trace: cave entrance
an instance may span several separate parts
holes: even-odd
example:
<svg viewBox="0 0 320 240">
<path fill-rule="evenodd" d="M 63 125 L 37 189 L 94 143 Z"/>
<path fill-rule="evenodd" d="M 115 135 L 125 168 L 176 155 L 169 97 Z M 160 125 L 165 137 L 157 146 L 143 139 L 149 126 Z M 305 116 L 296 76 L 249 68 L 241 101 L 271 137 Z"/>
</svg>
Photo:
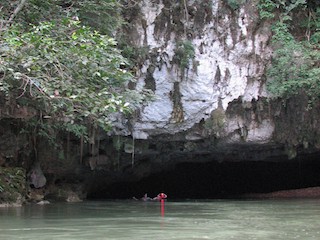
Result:
<svg viewBox="0 0 320 240">
<path fill-rule="evenodd" d="M 130 180 L 115 182 L 111 184 L 104 182 L 102 178 L 95 178 L 89 190 L 88 199 L 129 199 L 133 197 L 141 197 L 145 192 L 151 196 L 155 196 L 160 192 L 165 192 L 172 199 L 199 199 L 236 198 L 247 193 L 265 193 L 274 191 L 320 186 L 320 161 L 318 161 L 317 156 L 307 158 L 301 158 L 294 160 L 290 160 L 275 162 L 261 162 L 257 161 L 251 162 L 222 162 L 220 163 L 215 161 L 202 163 L 181 163 L 176 165 L 173 169 L 150 175 L 137 181 Z"/>
</svg>

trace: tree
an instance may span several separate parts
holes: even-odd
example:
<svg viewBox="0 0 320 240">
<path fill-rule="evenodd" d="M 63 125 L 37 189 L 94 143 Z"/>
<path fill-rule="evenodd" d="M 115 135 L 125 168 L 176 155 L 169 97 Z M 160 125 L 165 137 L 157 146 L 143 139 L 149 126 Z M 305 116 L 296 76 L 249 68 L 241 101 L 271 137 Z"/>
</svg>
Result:
<svg viewBox="0 0 320 240">
<path fill-rule="evenodd" d="M 122 57 L 121 53 L 117 48 L 117 44 L 114 38 L 102 34 L 88 26 L 83 25 L 78 19 L 78 15 L 70 15 L 70 9 L 66 11 L 62 1 L 52 1 L 45 2 L 33 0 L 29 2 L 21 1 L 12 14 L 7 14 L 7 21 L 2 20 L 3 25 L 0 35 L 0 91 L 6 95 L 8 102 L 13 102 L 17 104 L 31 106 L 39 111 L 39 120 L 34 121 L 35 125 L 42 126 L 43 130 L 61 129 L 73 132 L 78 136 L 88 133 L 87 126 L 100 127 L 107 131 L 112 128 L 111 115 L 116 112 L 127 113 L 134 109 L 135 104 L 139 104 L 144 101 L 146 95 L 136 93 L 127 89 L 127 82 L 133 81 L 133 77 L 126 69 L 126 59 Z M 43 7 L 45 12 L 49 12 L 48 3 L 61 11 L 50 16 L 34 15 L 34 9 Z M 54 18 L 49 21 L 41 21 L 37 24 L 29 24 L 36 19 L 50 18 Z M 19 20 L 14 22 L 18 12 L 22 13 Z M 78 6 L 82 6 L 86 1 L 77 1 Z M 118 1 L 104 1 L 115 5 Z M 46 131 L 42 131 L 43 134 L 49 136 Z M 87 12 L 82 8 L 83 14 Z M 73 5 L 67 5 L 69 9 Z M 24 5 L 26 9 L 22 11 Z"/>
</svg>

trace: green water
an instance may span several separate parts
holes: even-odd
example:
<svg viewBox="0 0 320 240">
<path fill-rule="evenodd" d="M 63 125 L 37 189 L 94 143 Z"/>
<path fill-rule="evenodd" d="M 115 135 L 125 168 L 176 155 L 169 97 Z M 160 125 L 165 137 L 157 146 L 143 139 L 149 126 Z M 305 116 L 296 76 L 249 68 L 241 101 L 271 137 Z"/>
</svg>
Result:
<svg viewBox="0 0 320 240">
<path fill-rule="evenodd" d="M 280 200 L 238 201 L 230 200 L 198 201 L 165 202 L 162 213 L 160 203 L 156 202 L 122 201 L 113 201 L 85 202 L 73 204 L 61 203 L 42 206 L 36 205 L 30 205 L 19 208 L 0 208 L 0 239 L 36 239 L 75 239 L 79 240 L 86 239 L 140 239 L 157 240 L 164 239 L 168 240 L 173 239 L 212 239 L 225 240 L 234 239 L 238 240 L 261 239 L 286 239 L 320 239 L 320 200 Z"/>
</svg>

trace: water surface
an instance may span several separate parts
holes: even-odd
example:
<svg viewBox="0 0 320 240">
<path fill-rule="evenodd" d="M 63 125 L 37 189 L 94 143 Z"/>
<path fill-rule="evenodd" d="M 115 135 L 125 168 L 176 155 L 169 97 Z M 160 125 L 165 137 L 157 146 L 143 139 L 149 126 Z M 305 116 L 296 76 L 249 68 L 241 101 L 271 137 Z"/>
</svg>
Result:
<svg viewBox="0 0 320 240">
<path fill-rule="evenodd" d="M 19 208 L 0 208 L 0 239 L 75 239 L 79 240 L 86 239 L 114 239 L 121 240 L 146 239 L 150 240 L 173 239 L 215 239 L 224 240 L 235 239 L 239 240 L 258 239 L 274 240 L 303 239 L 320 239 L 320 200 L 298 200 L 248 200 L 180 201 L 174 202 L 166 201 L 162 210 L 160 202 L 120 201 L 90 201 L 79 203 L 60 203 L 42 206 L 36 205 L 29 205 Z"/>
</svg>

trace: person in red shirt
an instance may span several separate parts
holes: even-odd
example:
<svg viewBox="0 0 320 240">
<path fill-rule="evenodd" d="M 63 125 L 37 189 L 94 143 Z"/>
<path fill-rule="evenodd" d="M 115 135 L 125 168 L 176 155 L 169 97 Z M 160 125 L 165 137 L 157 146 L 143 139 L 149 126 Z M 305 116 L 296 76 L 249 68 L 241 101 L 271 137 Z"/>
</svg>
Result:
<svg viewBox="0 0 320 240">
<path fill-rule="evenodd" d="M 154 196 L 153 200 L 157 200 L 158 201 L 163 200 L 167 198 L 167 195 L 164 193 L 160 193 L 155 197 Z"/>
</svg>

